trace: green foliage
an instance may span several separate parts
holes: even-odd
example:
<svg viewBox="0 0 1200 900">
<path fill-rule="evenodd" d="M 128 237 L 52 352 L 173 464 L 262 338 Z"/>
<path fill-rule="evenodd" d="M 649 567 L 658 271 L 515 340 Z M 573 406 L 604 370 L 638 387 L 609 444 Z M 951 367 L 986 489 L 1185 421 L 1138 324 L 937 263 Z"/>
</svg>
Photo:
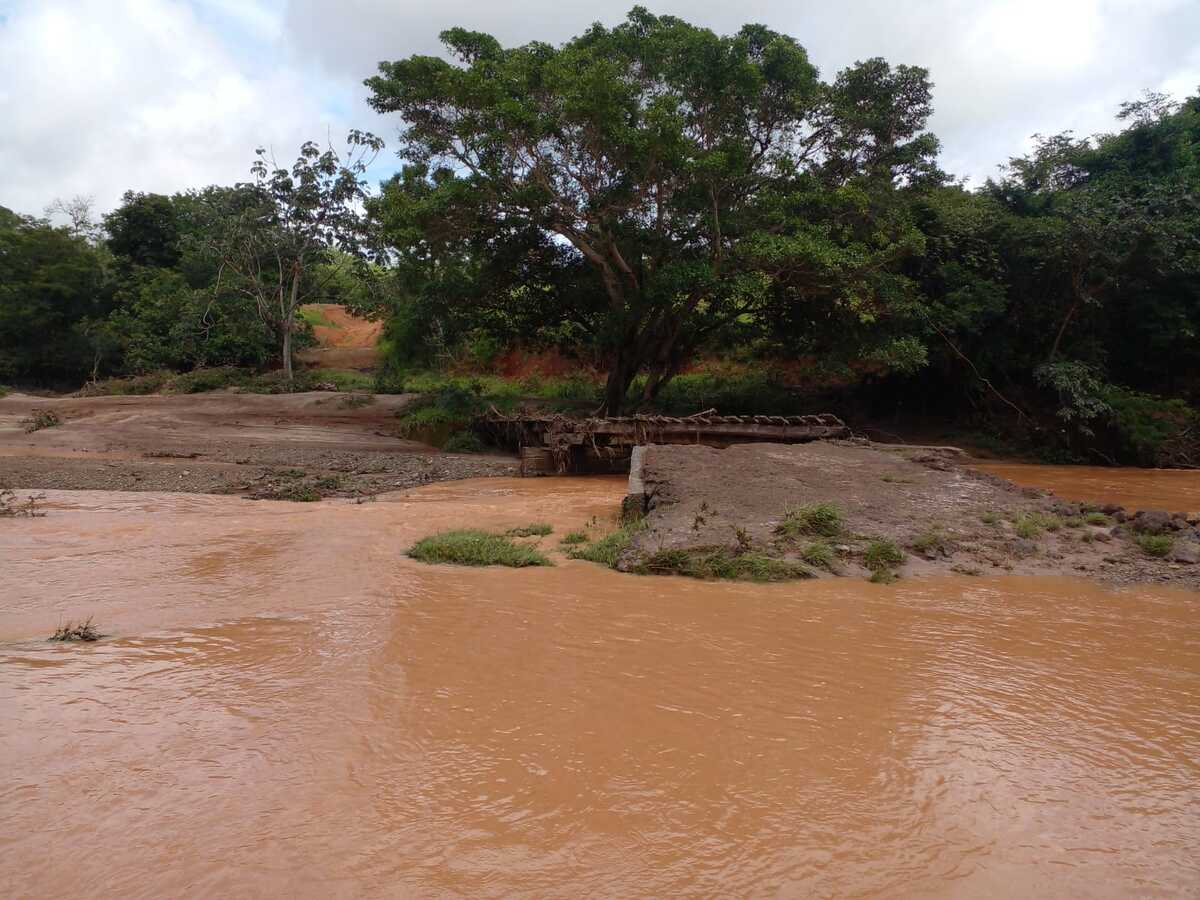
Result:
<svg viewBox="0 0 1200 900">
<path fill-rule="evenodd" d="M 373 208 L 406 276 L 398 329 L 415 344 L 431 333 L 453 341 L 472 327 L 500 330 L 520 322 L 590 334 L 609 374 L 603 401 L 609 414 L 618 414 L 639 371 L 647 374 L 640 401 L 651 402 L 701 342 L 757 321 L 773 306 L 780 315 L 810 298 L 844 307 L 858 320 L 871 320 L 903 289 L 893 264 L 919 244 L 919 235 L 888 207 L 896 179 L 935 179 L 936 140 L 921 132 L 931 107 L 927 72 L 874 59 L 856 64 L 825 85 L 796 40 L 753 24 L 728 37 L 639 7 L 612 30 L 598 24 L 559 47 L 537 42 L 504 49 L 494 37 L 459 28 L 441 34 L 452 61 L 424 55 L 380 64 L 380 74 L 367 82 L 376 111 L 398 113 L 408 122 L 400 155 L 410 163 Z"/>
<path fill-rule="evenodd" d="M 464 430 L 452 433 L 441 447 L 443 451 L 449 453 L 475 453 L 482 452 L 485 448 L 484 444 L 473 431 Z"/>
<path fill-rule="evenodd" d="M 722 579 L 761 582 L 780 582 L 812 577 L 812 572 L 803 566 L 756 553 L 733 553 L 723 548 L 709 551 L 660 550 L 638 563 L 636 571 L 643 574 L 678 575 L 701 579 Z"/>
<path fill-rule="evenodd" d="M 480 566 L 498 565 L 511 567 L 548 566 L 553 564 L 543 554 L 529 546 L 515 543 L 510 537 L 472 529 L 464 529 L 444 532 L 419 540 L 407 553 L 414 559 L 428 563 Z"/>
<path fill-rule="evenodd" d="M 95 350 L 89 337 L 90 326 L 105 317 L 110 306 L 104 278 L 104 265 L 99 251 L 84 239 L 35 219 L 9 214 L 0 218 L 0 378 L 17 381 L 56 381 L 80 379 L 93 368 Z"/>
<path fill-rule="evenodd" d="M 1048 531 L 1053 532 L 1060 530 L 1063 526 L 1062 520 L 1058 517 L 1053 515 L 1035 512 L 1017 515 L 1013 521 L 1016 534 L 1022 538 L 1030 539 L 1035 538 Z"/>
<path fill-rule="evenodd" d="M 818 541 L 807 544 L 800 553 L 800 557 L 807 563 L 815 567 L 833 571 L 835 567 L 835 558 L 833 549 L 825 541 Z"/>
<path fill-rule="evenodd" d="M 877 539 L 869 542 L 864 554 L 864 566 L 875 574 L 888 573 L 902 565 L 905 559 L 903 551 L 892 541 L 885 539 Z"/>
<path fill-rule="evenodd" d="M 844 517 L 840 509 L 834 504 L 822 502 L 803 506 L 787 512 L 783 520 L 775 529 L 776 534 L 791 539 L 804 535 L 819 535 L 825 537 L 836 537 L 844 528 Z"/>
<path fill-rule="evenodd" d="M 560 544 L 567 547 L 583 544 L 588 542 L 588 537 L 586 532 L 582 531 L 574 531 L 568 533 L 561 538 Z"/>
<path fill-rule="evenodd" d="M 1086 513 L 1085 520 L 1087 524 L 1095 526 L 1107 526 L 1111 524 L 1109 517 L 1103 513 L 1098 511 Z"/>
<path fill-rule="evenodd" d="M 1134 538 L 1135 543 L 1147 556 L 1162 558 L 1170 554 L 1174 546 L 1174 539 L 1171 535 L 1137 534 Z"/>
<path fill-rule="evenodd" d="M 639 522 L 624 526 L 572 550 L 568 554 L 570 558 L 584 560 L 615 568 L 620 557 L 631 546 L 635 534 L 644 528 L 644 524 Z"/>
</svg>

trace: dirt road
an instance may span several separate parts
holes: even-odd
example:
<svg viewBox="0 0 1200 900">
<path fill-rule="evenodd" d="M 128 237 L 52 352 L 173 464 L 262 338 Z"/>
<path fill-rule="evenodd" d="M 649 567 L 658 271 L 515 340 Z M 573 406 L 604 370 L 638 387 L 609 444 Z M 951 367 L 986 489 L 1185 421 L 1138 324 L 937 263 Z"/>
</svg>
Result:
<svg viewBox="0 0 1200 900">
<path fill-rule="evenodd" d="M 298 359 L 306 365 L 317 367 L 357 369 L 373 369 L 378 361 L 376 343 L 382 329 L 382 324 L 351 316 L 343 306 L 334 304 L 309 304 L 303 309 L 317 315 L 320 322 L 312 327 L 319 345 L 298 353 Z"/>
</svg>

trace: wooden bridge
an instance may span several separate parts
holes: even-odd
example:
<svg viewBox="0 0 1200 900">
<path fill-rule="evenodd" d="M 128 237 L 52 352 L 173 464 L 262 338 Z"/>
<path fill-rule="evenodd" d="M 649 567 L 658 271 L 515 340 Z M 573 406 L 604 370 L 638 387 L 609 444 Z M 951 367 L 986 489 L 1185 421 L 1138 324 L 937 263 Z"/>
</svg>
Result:
<svg viewBox="0 0 1200 900">
<path fill-rule="evenodd" d="M 709 411 L 686 417 L 651 415 L 575 419 L 557 414 L 529 414 L 505 415 L 493 409 L 477 423 L 495 440 L 520 451 L 523 474 L 531 475 L 556 473 L 601 472 L 618 472 L 626 470 L 633 447 L 648 444 L 700 444 L 718 447 L 750 442 L 800 443 L 823 439 L 849 437 L 850 431 L 838 417 L 830 414 L 791 416 L 721 416 Z"/>
</svg>

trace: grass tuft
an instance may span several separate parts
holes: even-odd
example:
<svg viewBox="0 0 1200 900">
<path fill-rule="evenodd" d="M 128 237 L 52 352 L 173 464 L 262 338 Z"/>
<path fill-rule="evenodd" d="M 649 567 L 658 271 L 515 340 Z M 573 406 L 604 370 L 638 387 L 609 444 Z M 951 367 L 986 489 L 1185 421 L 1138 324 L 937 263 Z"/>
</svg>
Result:
<svg viewBox="0 0 1200 900">
<path fill-rule="evenodd" d="M 864 565 L 874 573 L 886 572 L 897 568 L 903 564 L 905 557 L 903 551 L 892 541 L 885 539 L 877 539 L 870 542 L 864 554 Z"/>
<path fill-rule="evenodd" d="M 1084 517 L 1087 524 L 1095 526 L 1109 526 L 1111 522 L 1110 518 L 1104 513 L 1097 511 L 1091 511 Z"/>
<path fill-rule="evenodd" d="M 553 530 L 552 526 L 547 523 L 534 523 L 517 527 L 508 530 L 505 535 L 519 537 L 544 536 L 551 534 Z"/>
<path fill-rule="evenodd" d="M 725 549 L 718 549 L 706 552 L 690 552 L 682 550 L 660 550 L 643 561 L 636 568 L 641 574 L 678 575 L 702 579 L 719 579 L 761 582 L 780 582 L 812 577 L 812 572 L 804 566 L 754 553 L 735 554 Z"/>
<path fill-rule="evenodd" d="M 1172 551 L 1174 544 L 1174 538 L 1168 535 L 1139 534 L 1134 537 L 1134 541 L 1145 554 L 1152 557 L 1161 558 L 1165 557 Z"/>
<path fill-rule="evenodd" d="M 584 560 L 615 568 L 620 556 L 629 548 L 636 533 L 644 528 L 644 522 L 635 522 L 617 529 L 595 540 L 568 552 L 570 558 Z"/>
<path fill-rule="evenodd" d="M 835 555 L 831 546 L 823 541 L 817 541 L 809 544 L 801 551 L 800 556 L 805 562 L 812 566 L 830 571 L 835 571 Z"/>
<path fill-rule="evenodd" d="M 487 566 L 498 565 L 518 568 L 532 566 L 548 566 L 552 564 L 548 558 L 534 548 L 516 543 L 508 536 L 472 529 L 462 529 L 439 533 L 418 541 L 407 553 L 411 558 L 431 564 L 450 564 L 474 566 Z"/>
<path fill-rule="evenodd" d="M 567 546 L 576 546 L 588 542 L 588 537 L 586 533 L 582 531 L 574 531 L 568 533 L 560 539 L 560 545 Z"/>
<path fill-rule="evenodd" d="M 836 505 L 829 503 L 817 503 L 807 505 L 788 511 L 783 520 L 775 529 L 776 534 L 792 540 L 802 535 L 816 535 L 824 537 L 834 537 L 841 533 L 844 526 L 844 517 L 841 511 Z"/>
</svg>

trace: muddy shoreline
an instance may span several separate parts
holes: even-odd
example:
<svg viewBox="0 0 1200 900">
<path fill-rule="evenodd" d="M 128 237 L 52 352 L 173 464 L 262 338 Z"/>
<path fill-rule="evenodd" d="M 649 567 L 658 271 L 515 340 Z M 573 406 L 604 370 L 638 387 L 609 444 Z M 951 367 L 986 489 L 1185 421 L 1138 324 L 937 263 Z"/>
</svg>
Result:
<svg viewBox="0 0 1200 900">
<path fill-rule="evenodd" d="M 517 462 L 506 456 L 440 453 L 435 448 L 396 436 L 396 415 L 412 401 L 411 395 L 377 396 L 325 392 L 267 395 L 214 392 L 210 394 L 46 398 L 15 394 L 0 399 L 0 482 L 25 490 L 67 489 L 236 494 L 265 499 L 317 499 L 321 497 L 363 497 L 445 480 L 516 474 Z M 21 422 L 36 410 L 53 411 L 62 424 L 26 434 Z"/>
<path fill-rule="evenodd" d="M 704 560 L 716 560 L 723 568 L 740 559 L 758 561 L 769 576 L 773 562 L 794 567 L 805 577 L 853 577 L 943 575 L 1075 575 L 1113 584 L 1157 583 L 1200 590 L 1200 515 L 1178 511 L 1138 511 L 1113 505 L 1067 501 L 1045 491 L 1023 487 L 965 464 L 956 454 L 923 449 L 883 451 L 866 443 L 817 442 L 803 445 L 746 444 L 720 450 L 699 446 L 652 446 L 645 449 L 641 468 L 643 521 L 617 566 L 625 571 L 670 574 L 704 572 Z M 841 524 L 823 534 L 796 523 L 796 511 L 831 506 L 844 518 Z M 880 546 L 899 551 L 888 566 L 876 564 Z"/>
</svg>

